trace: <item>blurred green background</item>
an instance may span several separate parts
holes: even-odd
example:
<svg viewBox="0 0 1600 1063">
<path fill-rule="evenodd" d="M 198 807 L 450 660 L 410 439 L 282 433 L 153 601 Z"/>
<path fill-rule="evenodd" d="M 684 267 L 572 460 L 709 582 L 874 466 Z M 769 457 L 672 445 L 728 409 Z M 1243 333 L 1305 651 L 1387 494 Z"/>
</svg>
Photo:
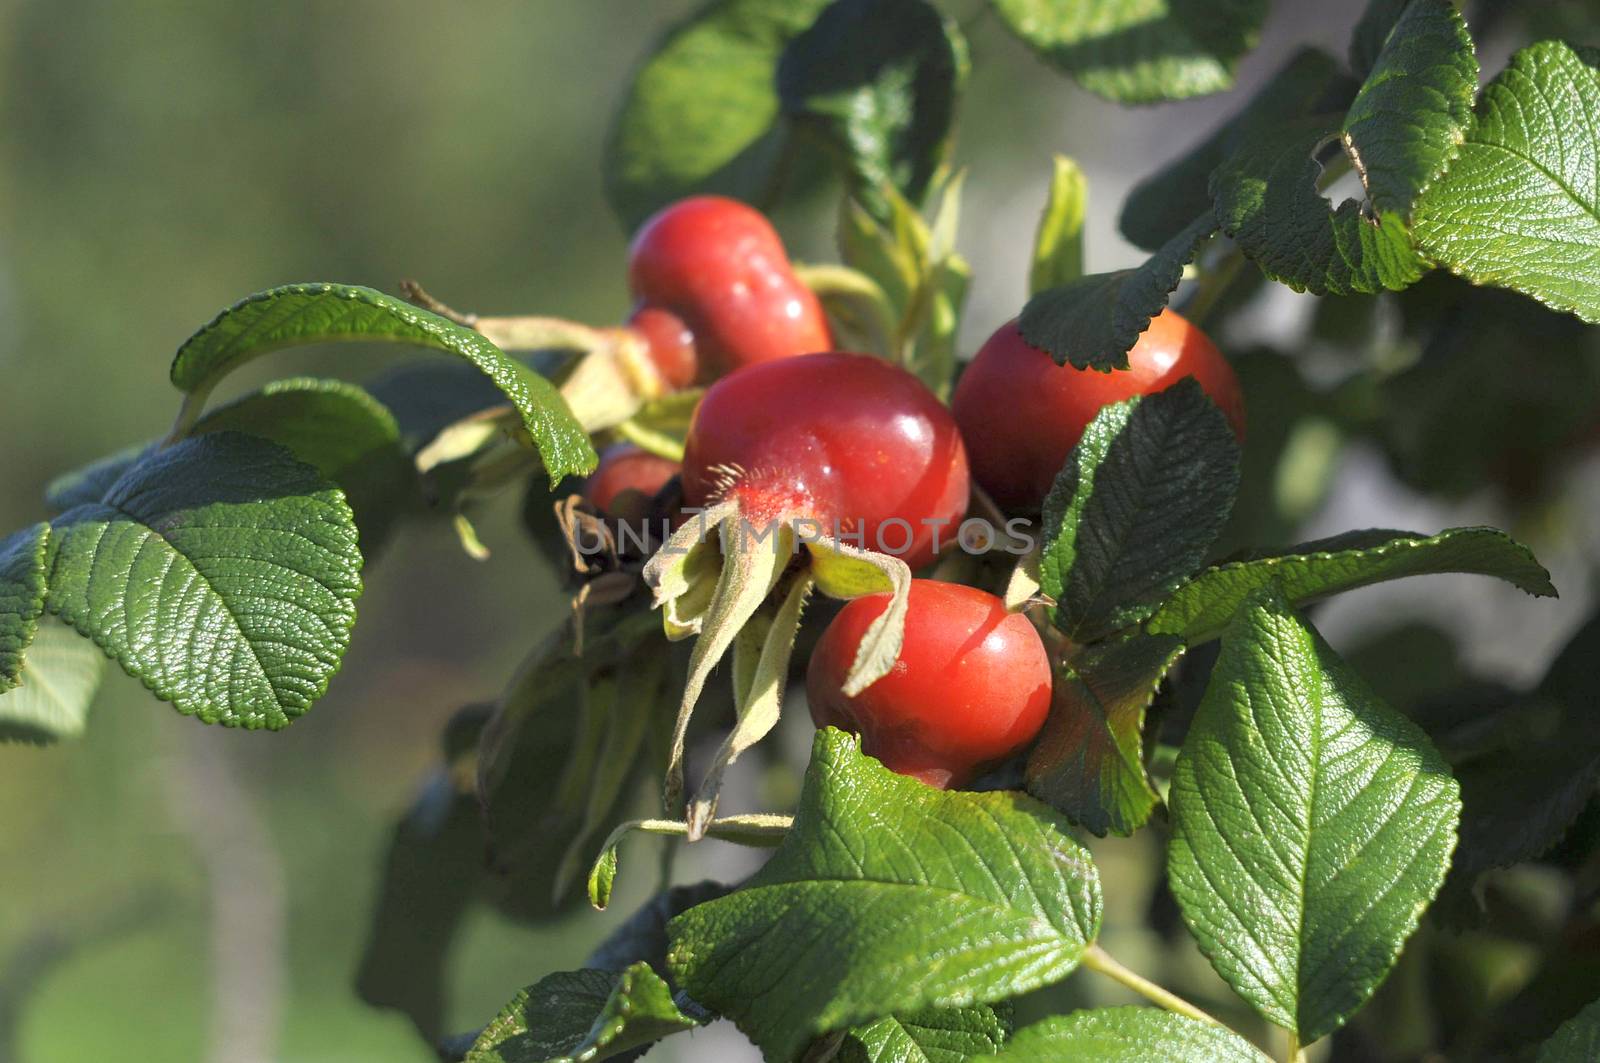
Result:
<svg viewBox="0 0 1600 1063">
<path fill-rule="evenodd" d="M 219 4 L 0 0 L 0 501 L 0 529 L 42 517 L 41 488 L 58 472 L 164 430 L 178 403 L 165 375 L 172 350 L 219 309 L 251 291 L 294 280 L 341 280 L 387 288 L 410 275 L 456 306 L 492 312 L 541 311 L 606 324 L 625 314 L 624 235 L 603 204 L 598 169 L 607 122 L 633 66 L 662 28 L 694 6 L 682 0 L 441 4 L 412 0 Z M 352 649 L 330 692 L 310 715 L 279 735 L 230 732 L 184 720 L 119 673 L 109 674 L 83 741 L 47 750 L 0 745 L 0 1061 L 430 1060 L 405 1019 L 362 1006 L 350 988 L 389 830 L 436 759 L 439 729 L 461 703 L 494 697 L 525 649 L 564 615 L 554 577 L 515 528 L 516 498 L 507 497 L 479 527 L 495 554 L 484 564 L 467 560 L 442 522 L 410 524 L 369 572 Z M 1090 269 L 1133 261 L 1113 232 L 1114 207 L 1133 180 L 1201 135 L 1232 101 L 1206 100 L 1128 113 L 1085 96 L 979 17 L 971 27 L 975 76 L 961 116 L 958 162 L 972 166 L 962 246 L 978 272 L 965 349 L 1018 309 L 1032 226 L 1055 150 L 1078 156 L 1102 208 L 1090 224 Z M 451 1028 L 481 1026 L 519 985 L 580 962 L 590 946 L 640 899 L 627 880 L 614 908 L 534 931 L 477 913 L 452 960 Z M 1473 600 L 1503 620 L 1515 609 L 1521 642 L 1488 663 L 1530 676 L 1583 612 L 1583 566 L 1576 600 L 1522 623 L 1533 607 L 1489 589 Z M 1269 72 L 1291 40 L 1315 40 L 1340 51 L 1355 9 L 1284 3 L 1241 78 L 1248 86 Z M 1319 516 L 1319 525 L 1444 523 L 1433 510 L 1389 518 L 1371 469 Z M 828 201 L 788 209 L 779 222 L 800 256 L 829 256 Z M 1144 840 L 1108 858 L 1108 895 L 1148 890 Z M 659 1051 L 664 1059 L 750 1058 L 734 1039 L 712 1032 Z M 236 391 L 294 371 L 329 372 L 328 363 L 311 354 L 277 358 L 229 380 Z M 1306 317 L 1304 301 L 1284 294 L 1257 316 L 1257 332 L 1280 332 Z M 682 862 L 682 879 L 738 872 L 725 853 L 698 851 Z M 340 350 L 338 374 L 360 378 L 387 360 Z M 1137 924 L 1141 905 L 1122 901 L 1121 916 Z"/>
</svg>

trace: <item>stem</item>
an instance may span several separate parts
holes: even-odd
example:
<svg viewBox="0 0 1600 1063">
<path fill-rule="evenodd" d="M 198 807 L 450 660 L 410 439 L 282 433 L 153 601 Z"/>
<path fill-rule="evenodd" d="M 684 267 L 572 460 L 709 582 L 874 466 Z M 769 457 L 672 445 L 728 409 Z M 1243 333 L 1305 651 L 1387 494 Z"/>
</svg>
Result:
<svg viewBox="0 0 1600 1063">
<path fill-rule="evenodd" d="M 1225 1026 L 1219 1020 L 1187 1001 L 1123 966 L 1096 944 L 1092 944 L 1085 950 L 1081 962 L 1083 966 L 1111 978 L 1163 1008 L 1199 1021 L 1218 1026 Z"/>
<path fill-rule="evenodd" d="M 1201 276 L 1197 290 L 1183 310 L 1184 316 L 1197 326 L 1203 326 L 1238 275 L 1245 261 L 1244 254 L 1235 246 L 1223 259 L 1213 271 Z"/>
<path fill-rule="evenodd" d="M 186 438 L 198 421 L 209 397 L 211 386 L 207 385 L 184 395 L 175 422 L 161 445 L 163 449 L 172 446 Z"/>
<path fill-rule="evenodd" d="M 683 443 L 669 434 L 660 432 L 640 424 L 635 420 L 630 419 L 615 426 L 615 431 L 626 440 L 643 450 L 671 461 L 682 462 L 685 451 Z"/>
<path fill-rule="evenodd" d="M 1286 1059 L 1287 1063 L 1305 1063 L 1307 1056 L 1304 1048 L 1300 1043 L 1297 1033 L 1289 1030 Z"/>
</svg>

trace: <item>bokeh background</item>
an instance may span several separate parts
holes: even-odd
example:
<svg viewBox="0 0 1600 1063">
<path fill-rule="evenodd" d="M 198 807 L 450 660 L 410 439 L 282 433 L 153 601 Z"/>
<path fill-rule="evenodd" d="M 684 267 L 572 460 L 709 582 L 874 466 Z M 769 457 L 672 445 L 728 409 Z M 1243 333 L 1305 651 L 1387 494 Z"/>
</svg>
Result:
<svg viewBox="0 0 1600 1063">
<path fill-rule="evenodd" d="M 607 123 L 631 69 L 663 28 L 694 6 L 684 0 L 488 0 L 468 5 L 399 0 L 281 0 L 275 4 L 0 0 L 0 529 L 42 517 L 41 489 L 54 474 L 165 429 L 178 404 L 165 373 L 175 346 L 221 307 L 252 291 L 292 280 L 342 280 L 387 288 L 415 276 L 448 302 L 490 312 L 541 311 L 606 324 L 624 315 L 623 234 L 603 203 L 598 172 Z M 45 750 L 0 745 L 0 1061 L 424 1061 L 434 1057 L 402 1017 L 360 1004 L 350 987 L 388 833 L 437 757 L 439 729 L 461 703 L 494 697 L 526 648 L 561 619 L 565 606 L 553 574 L 515 527 L 517 499 L 509 495 L 480 522 L 493 557 L 469 561 L 442 521 L 411 523 L 369 572 L 352 651 L 325 700 L 285 733 L 257 735 L 204 727 L 155 702 L 121 673 L 108 675 L 84 740 Z M 1089 269 L 1117 268 L 1138 258 L 1114 233 L 1115 210 L 1130 183 L 1204 134 L 1235 102 L 1228 97 L 1129 111 L 1099 102 L 1045 68 L 968 3 L 975 72 L 961 116 L 957 162 L 970 168 L 961 247 L 978 273 L 965 331 L 967 351 L 1020 307 L 1029 245 L 1053 151 L 1075 155 L 1093 182 Z M 1370 445 L 1323 453 L 1336 470 L 1330 491 L 1296 510 L 1304 537 L 1356 527 L 1501 523 L 1525 537 L 1554 571 L 1563 599 L 1539 603 L 1485 580 L 1441 579 L 1351 595 L 1319 618 L 1336 645 L 1353 647 L 1420 619 L 1450 635 L 1476 672 L 1515 684 L 1532 679 L 1588 610 L 1597 492 L 1591 470 L 1567 474 L 1558 505 L 1511 508 L 1492 490 L 1437 503 L 1401 487 Z M 476 911 L 450 960 L 452 1028 L 481 1026 L 520 984 L 573 965 L 641 896 L 625 879 L 616 906 L 531 930 Z M 1240 74 L 1247 92 L 1299 41 L 1341 52 L 1359 4 L 1278 3 L 1263 44 Z M 1104 846 L 1112 950 L 1137 965 L 1152 864 L 1145 840 Z M 1292 347 L 1311 319 L 1310 301 L 1276 290 L 1235 321 L 1233 345 L 1269 338 Z M 830 258 L 829 200 L 787 207 L 778 220 L 799 257 Z M 651 1059 L 752 1060 L 737 1035 L 718 1027 L 662 1046 Z M 740 874 L 746 858 L 708 843 L 680 862 L 681 878 Z M 275 359 L 229 382 L 240 391 L 273 375 L 329 369 L 315 353 Z M 1517 39 L 1512 31 L 1483 43 L 1485 69 L 1496 70 Z M 385 362 L 341 350 L 337 372 L 359 378 Z M 1064 995 L 1114 1000 L 1109 989 L 1070 984 Z M 785 737 L 790 753 L 805 749 L 804 723 Z"/>
</svg>

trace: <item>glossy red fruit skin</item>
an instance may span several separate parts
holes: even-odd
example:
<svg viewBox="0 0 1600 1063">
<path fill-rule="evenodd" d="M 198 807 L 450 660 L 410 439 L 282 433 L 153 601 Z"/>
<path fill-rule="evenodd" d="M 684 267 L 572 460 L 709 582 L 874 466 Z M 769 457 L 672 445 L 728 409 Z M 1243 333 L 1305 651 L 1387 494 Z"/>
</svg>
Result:
<svg viewBox="0 0 1600 1063">
<path fill-rule="evenodd" d="M 824 631 L 808 665 L 807 690 L 812 718 L 819 728 L 830 725 L 862 735 L 862 748 L 892 770 L 940 788 L 965 786 L 985 768 L 1020 750 L 1040 732 L 1051 704 L 1052 676 L 1048 654 L 1035 628 L 1022 614 L 1008 614 L 997 596 L 963 585 L 918 579 L 911 584 L 904 643 L 899 661 L 889 673 L 852 698 L 840 691 L 866 627 L 887 608 L 889 594 L 876 594 L 850 601 Z"/>
<path fill-rule="evenodd" d="M 686 505 L 705 506 L 721 497 L 729 480 L 726 469 L 738 469 L 731 492 L 752 522 L 798 514 L 818 520 L 827 534 L 857 532 L 851 543 L 899 557 L 914 569 L 934 559 L 934 542 L 951 543 L 968 504 L 970 487 L 967 461 L 960 435 L 949 411 L 912 373 L 872 356 L 826 352 L 762 363 L 722 378 L 707 390 L 695 413 L 686 439 L 683 484 Z"/>
<path fill-rule="evenodd" d="M 688 387 L 694 383 L 699 367 L 693 332 L 681 318 L 667 310 L 652 306 L 642 306 L 635 310 L 627 322 L 644 340 L 649 358 L 661 375 L 666 391 L 677 391 Z"/>
<path fill-rule="evenodd" d="M 742 367 L 792 355 L 830 350 L 833 342 L 819 299 L 795 276 L 779 235 L 760 212 L 734 199 L 700 195 L 671 204 L 647 220 L 635 236 L 629 252 L 629 286 L 640 305 L 670 310 L 684 321 L 695 337 L 701 380 L 710 380 Z"/>
<path fill-rule="evenodd" d="M 982 347 L 962 376 L 953 395 L 952 409 L 968 448 L 974 479 L 1006 512 L 1037 513 L 1067 456 L 1099 409 L 1108 404 L 1165 389 L 1192 375 L 1225 416 L 1242 441 L 1245 421 L 1243 396 L 1235 372 L 1204 332 L 1170 309 L 1156 316 L 1129 353 L 1129 368 L 1108 373 L 1055 365 L 1050 355 L 1025 343 L 1014 319 L 998 329 Z"/>
<path fill-rule="evenodd" d="M 582 496 L 601 513 L 623 522 L 637 522 L 647 517 L 650 503 L 661 490 L 681 470 L 679 463 L 649 452 L 629 443 L 617 443 L 605 449 L 595 470 L 584 483 Z"/>
</svg>

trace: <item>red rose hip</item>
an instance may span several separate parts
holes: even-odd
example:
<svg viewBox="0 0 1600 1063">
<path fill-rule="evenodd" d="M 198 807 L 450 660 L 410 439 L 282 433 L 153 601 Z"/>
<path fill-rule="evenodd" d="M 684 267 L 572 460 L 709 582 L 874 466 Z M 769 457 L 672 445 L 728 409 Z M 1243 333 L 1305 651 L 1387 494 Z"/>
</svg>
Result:
<svg viewBox="0 0 1600 1063">
<path fill-rule="evenodd" d="M 745 366 L 794 355 L 829 350 L 832 337 L 819 299 L 795 275 L 779 236 L 761 212 L 735 200 L 714 196 L 696 196 L 676 202 L 649 218 L 634 237 L 629 253 L 629 285 L 641 307 L 660 308 L 679 317 L 693 336 L 701 380 L 709 380 Z"/>
<path fill-rule="evenodd" d="M 599 464 L 584 484 L 582 496 L 600 512 L 621 522 L 634 523 L 646 517 L 652 500 L 681 469 L 679 463 L 649 452 L 629 443 L 619 443 L 607 448 L 600 456 Z"/>
<path fill-rule="evenodd" d="M 1056 365 L 1049 354 L 1026 343 L 1014 320 L 999 328 L 981 348 L 963 374 L 953 396 L 952 409 L 967 446 L 974 479 L 1005 511 L 1038 512 L 1057 474 L 1089 422 L 1103 406 L 1137 396 L 1161 391 L 1192 375 L 1242 439 L 1245 419 L 1242 392 L 1232 368 L 1205 333 L 1170 308 L 1156 316 L 1128 354 L 1129 368 L 1104 372 Z"/>
<path fill-rule="evenodd" d="M 950 413 L 914 375 L 885 361 L 863 355 L 826 352 L 765 363 L 736 372 L 711 386 L 696 410 L 686 441 L 683 481 L 686 505 L 703 506 L 726 497 L 737 498 L 745 517 L 753 522 L 807 518 L 818 521 L 826 534 L 856 533 L 855 546 L 899 557 L 914 569 L 935 558 L 934 541 L 951 542 L 969 500 L 969 475 L 962 441 Z"/>
<path fill-rule="evenodd" d="M 918 579 L 911 583 L 903 646 L 894 668 L 856 696 L 845 696 L 840 689 L 866 629 L 889 605 L 887 593 L 849 601 L 824 632 L 807 668 L 807 692 L 812 716 L 818 727 L 833 726 L 861 734 L 863 750 L 894 771 L 942 788 L 963 786 L 984 768 L 1020 750 L 1040 732 L 1051 703 L 1052 677 L 1048 655 L 1037 631 L 1023 615 L 1008 613 L 999 597 L 964 585 Z"/>
</svg>

